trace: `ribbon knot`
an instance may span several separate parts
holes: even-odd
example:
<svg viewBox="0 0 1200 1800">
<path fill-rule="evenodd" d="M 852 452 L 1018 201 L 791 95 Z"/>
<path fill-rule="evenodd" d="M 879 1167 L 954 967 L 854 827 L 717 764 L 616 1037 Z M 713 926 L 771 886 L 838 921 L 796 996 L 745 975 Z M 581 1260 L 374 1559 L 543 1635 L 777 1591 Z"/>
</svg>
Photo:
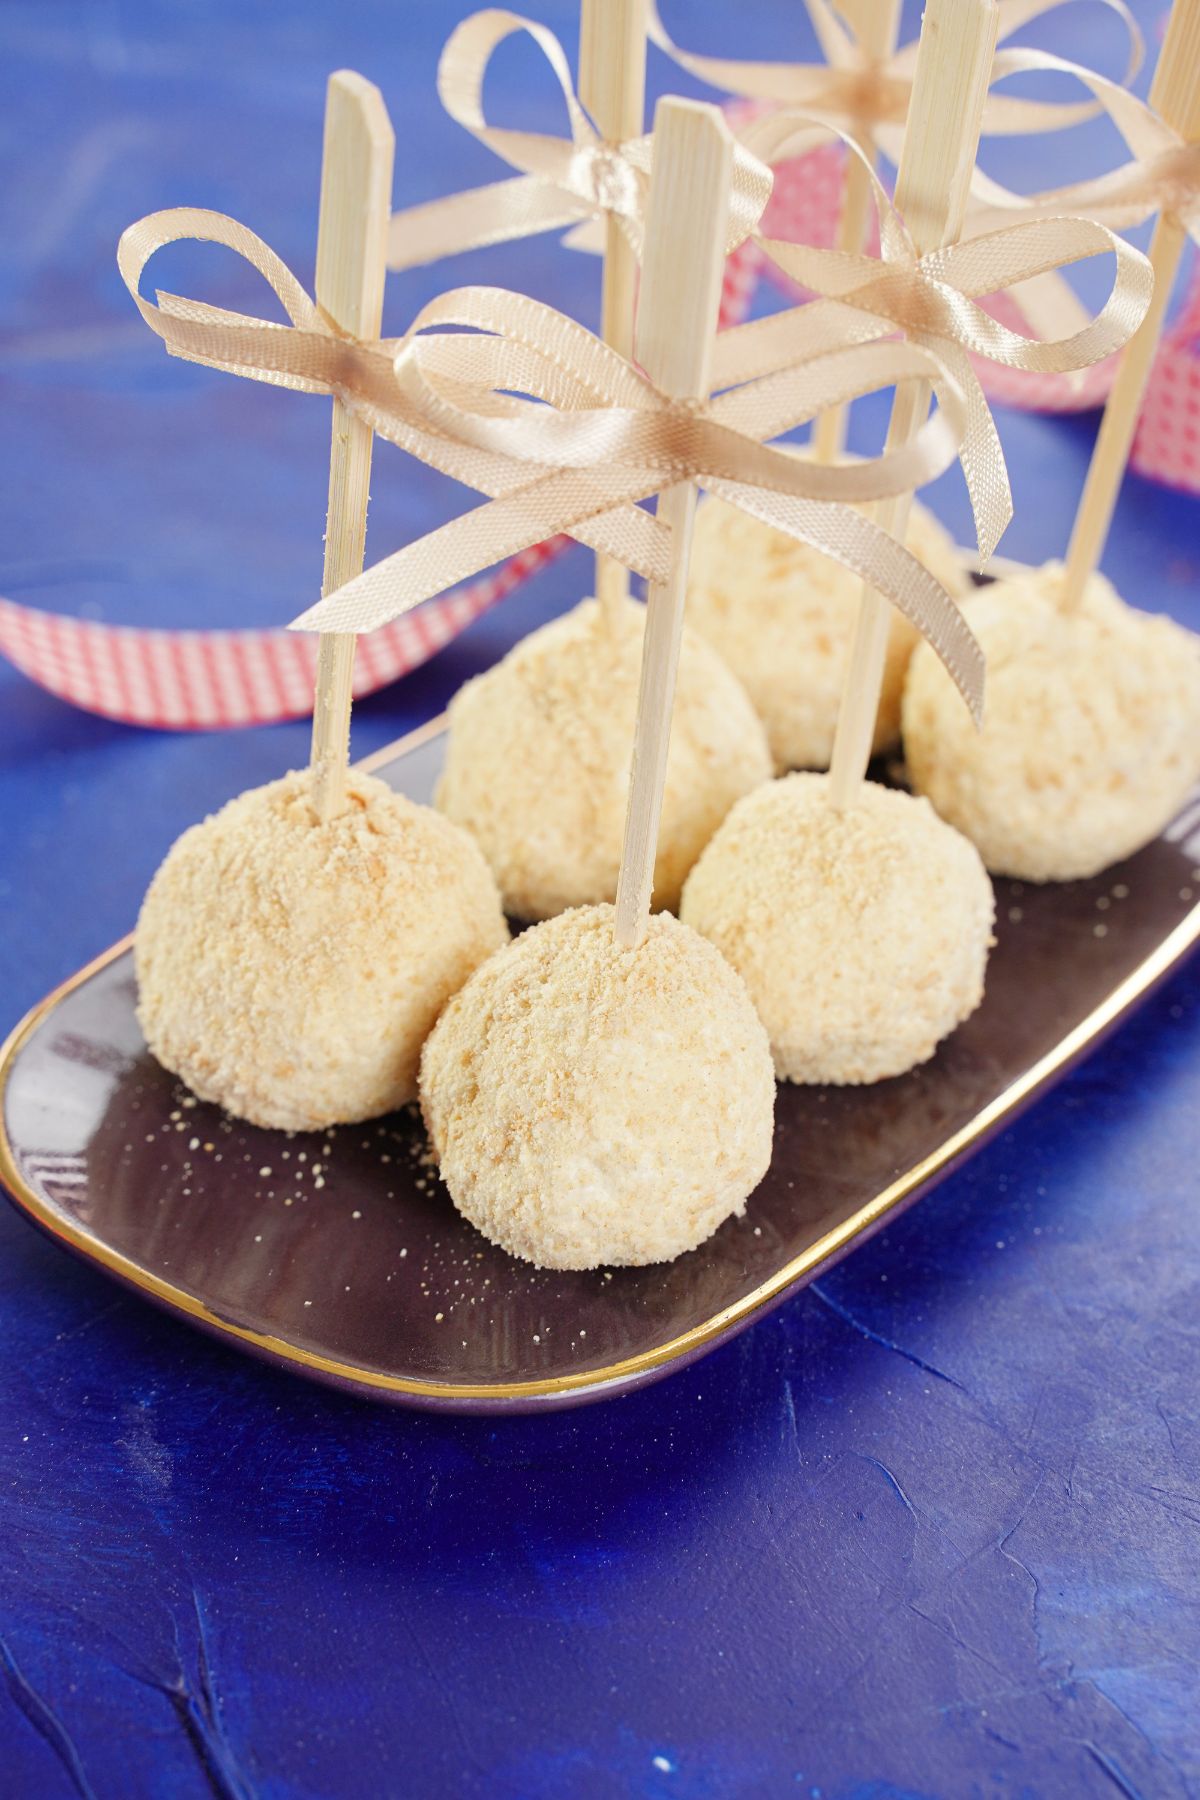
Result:
<svg viewBox="0 0 1200 1800">
<path fill-rule="evenodd" d="M 590 179 L 590 195 L 592 208 L 596 213 L 614 214 L 636 228 L 639 235 L 645 210 L 647 183 L 645 174 L 632 163 L 624 145 L 605 142 L 580 154 L 586 171 L 586 179 Z"/>
</svg>

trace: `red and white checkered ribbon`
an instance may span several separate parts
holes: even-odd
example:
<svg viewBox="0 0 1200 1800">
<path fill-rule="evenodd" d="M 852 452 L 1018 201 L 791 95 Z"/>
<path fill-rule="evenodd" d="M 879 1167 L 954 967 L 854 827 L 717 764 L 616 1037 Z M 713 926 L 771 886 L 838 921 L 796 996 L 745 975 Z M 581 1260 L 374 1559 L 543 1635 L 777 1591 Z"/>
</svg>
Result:
<svg viewBox="0 0 1200 1800">
<path fill-rule="evenodd" d="M 83 710 L 127 723 L 167 729 L 209 730 L 278 722 L 312 712 L 317 638 L 281 630 L 160 630 L 123 627 L 60 616 L 0 599 L 0 650 L 35 683 Z M 497 569 L 358 639 L 354 684 L 356 698 L 374 692 L 427 661 L 482 614 L 569 547 L 571 540 L 561 536 L 519 553 Z"/>
</svg>

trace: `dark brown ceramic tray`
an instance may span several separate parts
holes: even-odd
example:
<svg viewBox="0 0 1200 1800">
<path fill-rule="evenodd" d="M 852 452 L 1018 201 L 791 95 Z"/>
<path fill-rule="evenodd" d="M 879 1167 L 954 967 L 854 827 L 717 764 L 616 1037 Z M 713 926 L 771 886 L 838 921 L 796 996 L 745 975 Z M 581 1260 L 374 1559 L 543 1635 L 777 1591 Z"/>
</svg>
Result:
<svg viewBox="0 0 1200 1800">
<path fill-rule="evenodd" d="M 1040 889 L 998 882 L 998 936 L 983 1006 L 923 1069 L 865 1090 L 779 1089 L 774 1163 L 741 1220 L 730 1221 L 701 1249 L 666 1267 L 572 1275 L 534 1271 L 493 1248 L 456 1214 L 428 1161 L 419 1121 L 408 1113 L 320 1138 L 259 1131 L 194 1100 L 146 1054 L 135 1019 L 130 941 L 118 945 L 35 1008 L 0 1051 L 0 1173 L 19 1207 L 46 1232 L 125 1283 L 228 1341 L 309 1376 L 382 1401 L 438 1408 L 521 1411 L 579 1403 L 622 1391 L 686 1365 L 786 1298 L 923 1191 L 1085 1051 L 1181 959 L 1200 933 L 1200 800 L 1157 843 L 1094 881 Z M 440 721 L 371 759 L 375 772 L 415 799 L 429 799 L 442 755 Z"/>
</svg>

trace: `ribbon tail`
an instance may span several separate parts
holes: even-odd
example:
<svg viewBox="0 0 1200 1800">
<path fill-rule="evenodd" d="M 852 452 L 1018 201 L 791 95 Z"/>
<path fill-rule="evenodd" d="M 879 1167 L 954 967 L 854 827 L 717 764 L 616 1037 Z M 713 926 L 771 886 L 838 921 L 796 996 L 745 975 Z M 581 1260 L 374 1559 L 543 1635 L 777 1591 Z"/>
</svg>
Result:
<svg viewBox="0 0 1200 1800">
<path fill-rule="evenodd" d="M 578 224 L 587 209 L 584 200 L 538 175 L 521 175 L 393 213 L 388 234 L 388 269 L 396 271 L 427 265 L 448 256 Z"/>
<path fill-rule="evenodd" d="M 984 690 L 984 656 L 957 603 L 913 555 L 872 521 L 845 506 L 768 493 L 727 480 L 705 480 L 703 485 L 750 515 L 824 554 L 867 582 L 917 626 L 944 664 L 977 724 L 982 722 Z"/>
<path fill-rule="evenodd" d="M 966 351 L 941 339 L 936 350 L 967 397 L 966 431 L 958 456 L 969 492 L 981 568 L 986 568 L 1013 516 L 1013 502 L 1007 468 L 999 436 L 984 394 Z"/>
<path fill-rule="evenodd" d="M 603 255 L 605 250 L 605 229 L 603 220 L 599 218 L 590 218 L 582 221 L 567 232 L 562 240 L 563 247 L 578 252 L 596 255 Z"/>
<path fill-rule="evenodd" d="M 611 495 L 603 495 L 604 482 L 567 471 L 557 472 L 463 514 L 392 554 L 314 605 L 290 623 L 289 630 L 362 633 L 392 621 L 466 577 L 563 531 L 590 542 L 596 523 L 610 527 L 609 541 L 628 566 L 649 581 L 665 582 L 670 570 L 669 530 L 639 508 L 628 509 L 620 529 L 615 529 Z M 630 486 L 630 475 L 620 470 L 609 477 L 612 488 Z"/>
</svg>

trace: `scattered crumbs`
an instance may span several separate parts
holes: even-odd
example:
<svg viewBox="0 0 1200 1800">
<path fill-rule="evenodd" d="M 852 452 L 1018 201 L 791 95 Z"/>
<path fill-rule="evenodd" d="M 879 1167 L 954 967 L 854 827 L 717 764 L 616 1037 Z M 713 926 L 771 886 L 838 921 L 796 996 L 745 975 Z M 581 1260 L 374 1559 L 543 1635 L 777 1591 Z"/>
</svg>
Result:
<svg viewBox="0 0 1200 1800">
<path fill-rule="evenodd" d="M 361 1219 L 362 1213 L 360 1209 L 353 1209 L 351 1217 L 356 1220 Z"/>
<path fill-rule="evenodd" d="M 442 1322 L 444 1318 L 444 1313 L 440 1311 L 435 1314 L 435 1322 Z"/>
<path fill-rule="evenodd" d="M 534 1332 L 533 1337 L 533 1342 L 536 1344 L 540 1344 L 541 1338 L 540 1334 Z"/>
<path fill-rule="evenodd" d="M 319 1162 L 314 1162 L 312 1166 L 312 1173 L 314 1177 L 320 1176 L 323 1170 L 323 1165 Z"/>
<path fill-rule="evenodd" d="M 400 1248 L 399 1254 L 401 1258 L 407 1257 L 408 1253 L 407 1247 Z"/>
<path fill-rule="evenodd" d="M 1006 1247 L 1006 1241 L 1002 1239 L 1000 1240 L 996 1240 L 995 1246 L 997 1250 L 1004 1250 Z"/>
<path fill-rule="evenodd" d="M 214 1144 L 211 1142 L 205 1142 L 203 1145 L 203 1150 L 207 1153 L 212 1153 L 215 1148 Z"/>
<path fill-rule="evenodd" d="M 284 1206 L 291 1206 L 293 1203 L 293 1198 L 290 1196 L 284 1198 Z"/>
<path fill-rule="evenodd" d="M 1010 921 L 1015 924 L 1021 922 L 1023 915 L 1023 909 L 1018 906 L 1011 906 L 1008 911 L 1008 917 Z"/>
<path fill-rule="evenodd" d="M 757 1238 L 762 1236 L 762 1231 L 760 1226 L 754 1226 L 754 1234 Z"/>
<path fill-rule="evenodd" d="M 1118 883 L 1113 886 L 1112 893 L 1113 897 L 1119 900 L 1122 900 L 1128 897 L 1130 890 L 1126 883 Z"/>
<path fill-rule="evenodd" d="M 306 1308 L 311 1307 L 313 1303 L 311 1300 L 305 1300 L 303 1303 Z"/>
<path fill-rule="evenodd" d="M 613 1276 L 611 1271 L 604 1271 L 603 1279 L 606 1281 L 612 1281 Z"/>
<path fill-rule="evenodd" d="M 1103 911 L 1108 910 L 1111 904 L 1110 898 L 1105 895 L 1101 895 L 1096 898 L 1095 903 L 1097 910 Z"/>
<path fill-rule="evenodd" d="M 1185 886 L 1180 889 L 1179 894 L 1180 899 L 1184 901 L 1190 901 L 1193 897 L 1193 889 L 1189 886 Z"/>
<path fill-rule="evenodd" d="M 261 1243 L 263 1240 L 262 1234 L 255 1234 L 254 1241 L 257 1243 Z"/>
<path fill-rule="evenodd" d="M 1098 938 L 1104 938 L 1107 934 L 1107 926 L 1102 923 L 1098 923 L 1093 928 L 1093 935 Z"/>
<path fill-rule="evenodd" d="M 318 1189 L 323 1189 L 326 1185 L 324 1177 L 317 1177 L 314 1183 L 314 1187 Z"/>
<path fill-rule="evenodd" d="M 586 1337 L 586 1329 L 580 1328 L 578 1336 L 582 1338 Z"/>
<path fill-rule="evenodd" d="M 674 1766 L 666 1756 L 657 1753 L 652 1759 L 652 1764 L 654 1768 L 664 1773 L 670 1773 L 674 1772 Z"/>
<path fill-rule="evenodd" d="M 297 1160 L 302 1163 L 307 1161 L 307 1152 L 302 1151 L 298 1153 Z"/>
<path fill-rule="evenodd" d="M 197 1151 L 200 1147 L 200 1140 L 196 1137 L 192 1137 L 189 1141 L 188 1147 L 190 1151 Z"/>
<path fill-rule="evenodd" d="M 264 1166 L 259 1168 L 259 1177 L 265 1179 L 270 1177 L 272 1173 L 272 1169 L 268 1166 Z"/>
<path fill-rule="evenodd" d="M 188 1109 L 193 1109 L 198 1103 L 195 1097 L 189 1096 L 183 1099 L 182 1104 L 183 1108 Z"/>
</svg>

